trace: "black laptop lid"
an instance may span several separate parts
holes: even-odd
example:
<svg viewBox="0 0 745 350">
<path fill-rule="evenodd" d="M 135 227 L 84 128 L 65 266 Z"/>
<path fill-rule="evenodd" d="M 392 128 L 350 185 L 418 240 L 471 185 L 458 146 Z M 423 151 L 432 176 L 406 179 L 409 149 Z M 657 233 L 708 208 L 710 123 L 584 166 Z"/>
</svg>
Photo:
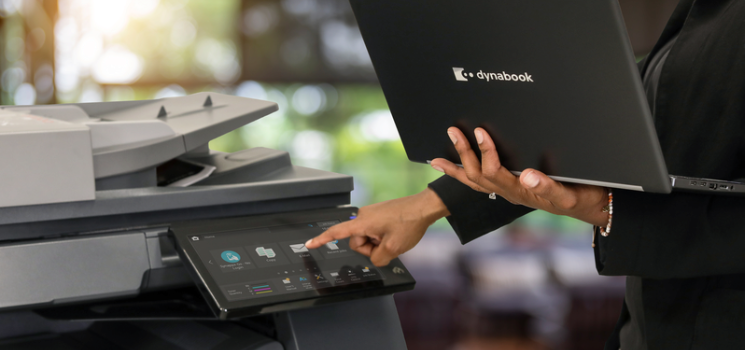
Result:
<svg viewBox="0 0 745 350">
<path fill-rule="evenodd" d="M 563 1 L 545 0 L 499 1 L 351 0 L 353 9 L 409 159 L 418 163 L 441 157 L 459 163 L 459 158 L 446 134 L 449 126 L 459 126 L 476 147 L 472 129 L 483 126 L 497 142 L 503 163 L 513 172 L 535 167 L 558 179 L 655 192 L 670 193 L 669 181 L 618 5 L 616 0 L 581 0 Z"/>
</svg>

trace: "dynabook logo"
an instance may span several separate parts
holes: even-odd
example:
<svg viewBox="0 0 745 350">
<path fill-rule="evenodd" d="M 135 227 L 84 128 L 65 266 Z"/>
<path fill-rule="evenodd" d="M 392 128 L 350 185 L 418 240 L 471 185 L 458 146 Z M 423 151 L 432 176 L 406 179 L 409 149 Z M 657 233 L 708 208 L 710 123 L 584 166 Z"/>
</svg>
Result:
<svg viewBox="0 0 745 350">
<path fill-rule="evenodd" d="M 510 74 L 505 72 L 497 73 L 487 73 L 480 70 L 479 72 L 475 74 L 476 78 L 483 80 L 490 81 L 527 82 L 532 83 L 534 82 L 532 76 L 527 73 L 519 74 Z M 470 73 L 464 72 L 464 68 L 452 67 L 454 74 L 457 81 L 462 81 L 466 82 L 470 80 L 468 79 L 474 77 L 474 73 Z"/>
</svg>

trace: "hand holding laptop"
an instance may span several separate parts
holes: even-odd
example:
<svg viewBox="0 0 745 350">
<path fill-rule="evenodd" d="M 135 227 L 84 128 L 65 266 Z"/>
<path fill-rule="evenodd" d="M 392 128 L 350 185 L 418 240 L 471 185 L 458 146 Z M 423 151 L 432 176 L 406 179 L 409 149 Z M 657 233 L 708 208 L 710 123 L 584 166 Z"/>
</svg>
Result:
<svg viewBox="0 0 745 350">
<path fill-rule="evenodd" d="M 557 214 L 570 216 L 601 227 L 607 224 L 609 215 L 601 210 L 608 203 L 608 192 L 605 188 L 587 185 L 558 183 L 537 170 L 527 169 L 518 178 L 501 165 L 495 145 L 490 136 L 481 128 L 476 129 L 476 137 L 482 154 L 483 164 L 478 159 L 461 131 L 456 128 L 449 128 L 448 133 L 459 154 L 463 169 L 441 157 L 432 161 L 432 167 L 447 174 L 480 192 L 497 194 L 511 202 Z M 356 219 L 333 226 L 320 235 L 304 243 L 308 249 L 316 249 L 333 240 L 350 238 L 349 244 L 352 249 L 370 258 L 375 266 L 385 266 L 394 258 L 413 248 L 421 239 L 429 226 L 438 219 L 450 215 L 449 211 L 437 194 L 428 188 L 418 194 L 370 205 L 360 209 Z"/>
<path fill-rule="evenodd" d="M 458 128 L 450 127 L 447 134 L 453 142 L 463 164 L 462 168 L 447 160 L 440 158 L 432 160 L 431 165 L 435 170 L 443 172 L 478 191 L 486 193 L 494 193 L 513 203 L 561 215 L 570 216 L 597 226 L 606 226 L 609 214 L 601 210 L 608 202 L 608 190 L 602 187 L 587 185 L 560 183 L 533 169 L 527 169 L 518 177 L 502 166 L 494 142 L 487 132 L 481 128 L 476 128 L 474 132 L 482 155 L 483 163 L 479 161 L 463 133 Z"/>
</svg>

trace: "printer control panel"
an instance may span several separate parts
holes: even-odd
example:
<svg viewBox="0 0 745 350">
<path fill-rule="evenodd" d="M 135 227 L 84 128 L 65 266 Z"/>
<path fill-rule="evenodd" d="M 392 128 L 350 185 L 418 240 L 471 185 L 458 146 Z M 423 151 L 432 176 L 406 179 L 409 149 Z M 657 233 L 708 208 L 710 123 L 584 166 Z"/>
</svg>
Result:
<svg viewBox="0 0 745 350">
<path fill-rule="evenodd" d="M 399 259 L 395 259 L 386 267 L 375 267 L 367 257 L 356 252 L 350 248 L 348 239 L 332 241 L 316 249 L 308 249 L 304 243 L 333 226 L 356 218 L 357 208 L 346 207 L 287 213 L 218 219 L 172 224 L 171 230 L 176 242 L 179 255 L 216 315 L 222 319 L 269 313 L 335 302 L 388 294 L 413 289 L 416 283 Z"/>
<path fill-rule="evenodd" d="M 313 250 L 306 248 L 304 244 L 307 240 L 320 234 L 327 228 L 339 223 L 339 219 L 278 226 L 211 234 L 193 235 L 188 237 L 191 244 L 226 298 L 231 301 L 320 289 L 349 284 L 383 279 L 383 277 L 367 258 L 355 252 L 349 247 L 348 240 L 335 241 Z"/>
</svg>

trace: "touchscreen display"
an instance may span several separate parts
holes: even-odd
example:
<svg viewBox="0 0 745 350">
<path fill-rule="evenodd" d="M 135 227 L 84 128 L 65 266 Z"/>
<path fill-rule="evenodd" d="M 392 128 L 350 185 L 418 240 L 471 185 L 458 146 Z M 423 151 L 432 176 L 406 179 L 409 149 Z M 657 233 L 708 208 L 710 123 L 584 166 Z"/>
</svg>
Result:
<svg viewBox="0 0 745 350">
<path fill-rule="evenodd" d="M 322 292 L 324 288 L 382 280 L 384 276 L 370 263 L 369 259 L 355 252 L 349 247 L 348 240 L 340 240 L 328 243 L 320 248 L 312 250 L 305 247 L 304 243 L 334 225 L 340 223 L 339 219 L 327 221 L 317 221 L 217 233 L 188 235 L 187 238 L 210 275 L 228 301 L 244 300 L 309 291 Z"/>
</svg>

